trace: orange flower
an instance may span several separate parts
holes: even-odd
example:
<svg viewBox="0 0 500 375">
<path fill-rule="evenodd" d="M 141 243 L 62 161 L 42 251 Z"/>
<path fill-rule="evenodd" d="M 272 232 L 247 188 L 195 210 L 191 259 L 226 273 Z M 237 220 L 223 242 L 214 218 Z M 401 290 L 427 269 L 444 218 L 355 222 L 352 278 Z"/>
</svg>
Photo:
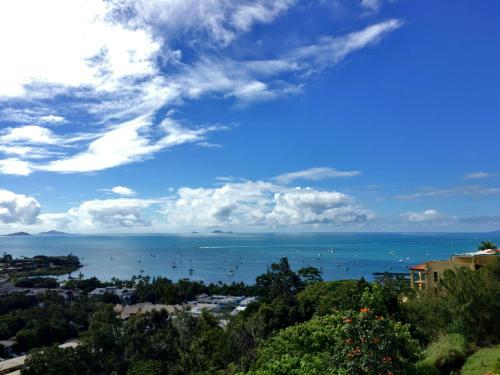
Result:
<svg viewBox="0 0 500 375">
<path fill-rule="evenodd" d="M 375 316 L 376 320 L 384 320 L 384 317 L 382 316 L 376 316 L 376 318 Z"/>
<path fill-rule="evenodd" d="M 352 323 L 352 319 L 348 318 L 345 318 L 343 322 L 346 324 L 348 324 Z"/>
<path fill-rule="evenodd" d="M 368 313 L 370 311 L 369 308 L 364 307 L 366 308 L 362 308 L 361 307 L 360 312 L 364 313 Z"/>
<path fill-rule="evenodd" d="M 382 360 L 384 363 L 387 363 L 392 361 L 392 358 L 389 356 L 384 356 Z"/>
</svg>

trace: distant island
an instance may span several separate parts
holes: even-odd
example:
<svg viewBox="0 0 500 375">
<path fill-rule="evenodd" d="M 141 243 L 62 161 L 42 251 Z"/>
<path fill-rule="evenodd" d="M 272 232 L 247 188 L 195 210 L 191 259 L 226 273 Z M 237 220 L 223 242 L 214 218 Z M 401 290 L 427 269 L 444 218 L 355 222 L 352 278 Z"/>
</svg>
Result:
<svg viewBox="0 0 500 375">
<path fill-rule="evenodd" d="M 70 234 L 65 232 L 54 230 L 50 230 L 45 232 L 40 232 L 39 235 L 66 235 Z"/>
<path fill-rule="evenodd" d="M 19 232 L 18 232 L 7 234 L 7 236 L 29 236 L 32 234 L 25 232 L 21 232 L 23 231 Z"/>
<path fill-rule="evenodd" d="M 227 234 L 231 234 L 235 232 L 229 231 L 225 232 L 221 230 L 215 230 L 210 233 L 217 234 L 222 234 L 226 233 Z"/>
</svg>

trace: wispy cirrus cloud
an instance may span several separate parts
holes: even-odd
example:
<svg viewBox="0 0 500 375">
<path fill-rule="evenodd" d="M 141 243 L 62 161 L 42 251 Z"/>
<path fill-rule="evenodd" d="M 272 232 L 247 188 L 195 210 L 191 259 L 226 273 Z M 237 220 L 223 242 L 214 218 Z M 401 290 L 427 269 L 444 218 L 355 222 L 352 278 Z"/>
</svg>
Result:
<svg viewBox="0 0 500 375">
<path fill-rule="evenodd" d="M 274 178 L 277 182 L 286 184 L 296 180 L 307 180 L 314 181 L 331 178 L 346 178 L 353 177 L 361 175 L 361 172 L 356 170 L 346 171 L 338 170 L 334 168 L 326 167 L 317 167 L 304 170 L 292 172 L 287 173 L 279 175 Z"/>
<path fill-rule="evenodd" d="M 98 171 L 148 159 L 162 150 L 189 142 L 209 147 L 218 145 L 207 140 L 208 133 L 221 128 L 210 126 L 196 128 L 183 126 L 169 116 L 157 115 L 166 109 L 208 96 L 245 104 L 299 92 L 312 76 L 338 64 L 351 54 L 376 43 L 404 24 L 401 20 L 393 19 L 369 25 L 363 29 L 338 36 L 326 36 L 306 45 L 298 45 L 270 56 L 236 57 L 227 52 L 227 46 L 258 24 L 269 24 L 298 3 L 294 0 L 279 0 L 271 2 L 263 0 L 234 2 L 222 0 L 193 1 L 163 0 L 133 1 L 76 0 L 71 3 L 59 0 L 43 4 L 34 0 L 0 2 L 0 35 L 9 36 L 2 39 L 2 57 L 0 64 L 0 118 L 20 124 L 2 135 L 0 173 L 26 175 L 38 171 L 65 173 Z M 38 64 L 28 63 L 35 55 Z M 185 49 L 190 57 L 185 58 Z"/>
<path fill-rule="evenodd" d="M 496 187 L 488 187 L 476 185 L 469 185 L 467 186 L 459 186 L 447 188 L 426 188 L 410 194 L 403 194 L 396 197 L 400 200 L 418 200 L 432 198 L 445 198 L 455 196 L 465 196 L 473 198 L 477 198 L 495 195 L 500 195 L 500 188 Z"/>
<path fill-rule="evenodd" d="M 464 179 L 482 179 L 492 177 L 498 175 L 498 173 L 493 173 L 478 171 L 480 172 L 474 172 L 464 175 Z"/>
</svg>

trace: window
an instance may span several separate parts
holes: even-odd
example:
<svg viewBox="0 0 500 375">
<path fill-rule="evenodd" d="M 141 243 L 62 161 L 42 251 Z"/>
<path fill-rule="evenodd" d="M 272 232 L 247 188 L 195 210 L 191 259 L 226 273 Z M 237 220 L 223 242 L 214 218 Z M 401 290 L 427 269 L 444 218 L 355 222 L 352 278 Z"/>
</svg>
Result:
<svg viewBox="0 0 500 375">
<path fill-rule="evenodd" d="M 436 271 L 434 271 L 434 282 L 437 283 L 438 281 L 438 272 Z"/>
</svg>

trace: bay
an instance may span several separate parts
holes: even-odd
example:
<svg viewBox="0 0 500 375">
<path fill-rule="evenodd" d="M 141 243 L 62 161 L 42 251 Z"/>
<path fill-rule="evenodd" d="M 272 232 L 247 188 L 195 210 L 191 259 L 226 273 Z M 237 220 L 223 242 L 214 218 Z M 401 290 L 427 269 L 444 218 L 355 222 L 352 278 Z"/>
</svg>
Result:
<svg viewBox="0 0 500 375">
<path fill-rule="evenodd" d="M 105 281 L 115 277 L 128 279 L 135 275 L 165 276 L 173 280 L 185 278 L 207 282 L 221 282 L 242 281 L 253 284 L 256 276 L 266 271 L 270 264 L 286 255 L 295 269 L 308 265 L 321 268 L 325 280 L 356 278 L 364 277 L 371 280 L 373 272 L 406 272 L 408 267 L 426 260 L 446 259 L 453 254 L 474 250 L 481 240 L 491 240 L 500 244 L 500 233 L 333 233 L 253 234 L 201 234 L 177 235 L 173 234 L 143 235 L 66 235 L 58 236 L 44 235 L 0 237 L 0 252 L 7 252 L 16 257 L 38 255 L 65 255 L 71 253 L 80 257 L 84 266 L 81 270 L 85 277 L 95 276 Z"/>
</svg>

